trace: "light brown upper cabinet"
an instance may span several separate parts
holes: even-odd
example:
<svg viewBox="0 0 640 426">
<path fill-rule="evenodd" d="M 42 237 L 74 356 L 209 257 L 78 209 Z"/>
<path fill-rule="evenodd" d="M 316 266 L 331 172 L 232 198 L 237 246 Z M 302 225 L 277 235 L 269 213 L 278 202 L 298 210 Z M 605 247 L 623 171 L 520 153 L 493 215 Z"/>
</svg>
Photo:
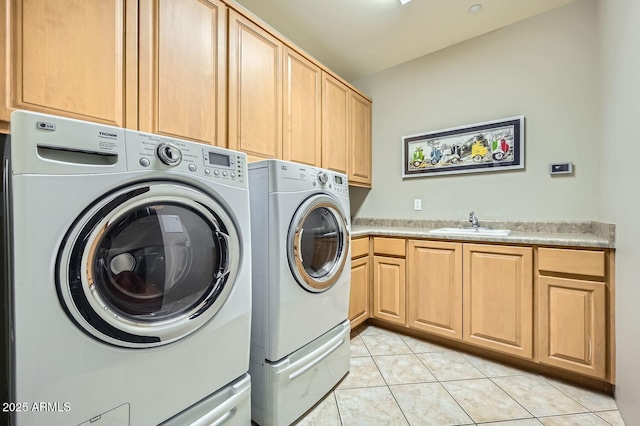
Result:
<svg viewBox="0 0 640 426">
<path fill-rule="evenodd" d="M 226 35 L 227 9 L 224 3 L 217 0 L 140 0 L 140 33 L 139 38 L 140 60 L 140 103 L 139 130 L 226 147 Z"/>
<path fill-rule="evenodd" d="M 283 118 L 283 159 L 286 160 L 320 167 L 322 162 L 321 155 L 321 72 L 320 68 L 301 55 L 286 46 L 284 52 L 284 68 L 283 73 L 284 77 Z"/>
<path fill-rule="evenodd" d="M 460 340 L 462 339 L 462 243 L 457 243 L 416 240 L 409 240 L 407 250 L 407 326 L 420 330 Z"/>
<path fill-rule="evenodd" d="M 533 283 L 532 248 L 473 244 L 463 244 L 463 340 L 487 348 L 529 359 L 533 357 Z"/>
<path fill-rule="evenodd" d="M 135 126 L 137 117 L 137 45 L 138 1 L 112 0 L 90 1 L 60 0 L 7 0 L 2 7 L 0 19 L 4 22 L 9 22 L 9 28 L 3 31 L 3 47 L 9 46 L 10 57 L 1 59 L 2 73 L 10 77 L 2 82 L 3 102 L 0 119 L 7 124 L 11 110 L 23 109 L 120 126 Z"/>
<path fill-rule="evenodd" d="M 349 109 L 351 98 L 351 91 L 346 85 L 324 71 L 322 74 L 322 167 L 331 170 L 342 173 L 347 174 L 348 162 L 347 163 L 348 145 L 350 140 L 349 125 L 350 120 Z"/>
<path fill-rule="evenodd" d="M 231 9 L 229 15 L 229 56 L 228 71 L 229 95 L 228 124 L 229 148 L 247 153 L 249 161 L 271 158 L 282 158 L 282 55 L 283 43 L 246 18 Z"/>
<path fill-rule="evenodd" d="M 350 107 L 350 114 L 351 118 L 350 123 L 349 158 L 349 166 L 348 171 L 349 183 L 355 185 L 369 187 L 371 186 L 372 164 L 371 112 L 371 102 L 367 99 L 354 92 L 351 92 Z"/>
</svg>

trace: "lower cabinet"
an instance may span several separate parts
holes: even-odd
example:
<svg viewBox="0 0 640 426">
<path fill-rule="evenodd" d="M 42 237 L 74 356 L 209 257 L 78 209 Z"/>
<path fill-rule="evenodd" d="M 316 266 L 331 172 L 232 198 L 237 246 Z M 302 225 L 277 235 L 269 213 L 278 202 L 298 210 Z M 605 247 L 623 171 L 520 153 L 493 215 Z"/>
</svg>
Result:
<svg viewBox="0 0 640 426">
<path fill-rule="evenodd" d="M 348 317 L 350 321 L 352 330 L 361 324 L 369 318 L 371 313 L 370 305 L 371 285 L 371 263 L 369 255 L 370 240 L 368 236 L 367 237 L 355 238 L 351 240 L 351 274 L 350 297 Z"/>
<path fill-rule="evenodd" d="M 407 326 L 420 330 L 460 340 L 462 339 L 462 243 L 439 242 L 419 240 L 409 240 L 407 248 Z"/>
<path fill-rule="evenodd" d="M 352 294 L 361 293 L 365 281 L 371 276 L 372 307 L 370 315 L 366 314 L 365 299 L 352 295 L 350 316 L 361 322 L 370 317 L 387 322 L 527 360 L 540 365 L 556 367 L 570 373 L 615 383 L 615 354 L 613 312 L 613 252 L 608 250 L 507 246 L 502 245 L 374 237 L 372 241 L 373 256 L 354 260 L 352 265 Z"/>
<path fill-rule="evenodd" d="M 473 344 L 517 356 L 531 359 L 533 355 L 533 248 L 474 244 L 463 244 L 463 340 Z"/>
<path fill-rule="evenodd" d="M 563 278 L 549 277 L 540 277 L 538 282 L 539 296 L 539 322 L 540 328 L 539 343 L 540 362 L 546 364 L 563 368 L 596 377 L 604 377 L 606 372 L 605 366 L 606 346 L 605 299 L 605 283 Z"/>
<path fill-rule="evenodd" d="M 351 266 L 351 284 L 349 310 L 349 319 L 351 323 L 351 328 L 353 329 L 368 319 L 370 315 L 369 303 L 370 293 L 369 289 L 370 269 L 370 264 L 369 257 L 367 256 L 352 261 Z"/>
<path fill-rule="evenodd" d="M 405 310 L 405 260 L 403 259 L 381 256 L 374 256 L 373 269 L 373 317 L 394 323 L 404 325 L 406 321 Z"/>
<path fill-rule="evenodd" d="M 406 296 L 405 279 L 406 269 L 405 265 L 406 245 L 405 239 L 397 238 L 374 237 L 373 242 L 373 306 L 372 317 L 401 325 L 406 325 Z"/>
<path fill-rule="evenodd" d="M 598 378 L 607 378 L 607 370 L 607 287 L 605 254 L 603 251 L 541 248 L 538 252 L 538 341 L 540 363 L 558 367 Z"/>
</svg>

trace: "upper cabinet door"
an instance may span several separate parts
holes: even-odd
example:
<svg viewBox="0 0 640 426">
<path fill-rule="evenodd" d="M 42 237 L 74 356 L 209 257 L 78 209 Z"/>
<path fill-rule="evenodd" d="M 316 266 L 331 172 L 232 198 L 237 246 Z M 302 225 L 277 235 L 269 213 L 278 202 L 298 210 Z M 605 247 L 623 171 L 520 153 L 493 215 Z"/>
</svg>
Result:
<svg viewBox="0 0 640 426">
<path fill-rule="evenodd" d="M 371 102 L 365 98 L 352 91 L 351 96 L 350 113 L 351 117 L 350 124 L 351 126 L 349 148 L 349 183 L 353 185 L 371 187 L 372 163 L 371 111 Z"/>
<path fill-rule="evenodd" d="M 320 167 L 322 163 L 321 158 L 321 69 L 296 52 L 285 47 L 284 54 L 284 87 L 283 110 L 284 114 L 283 133 L 283 160 L 307 164 Z"/>
<path fill-rule="evenodd" d="M 226 147 L 226 6 L 218 0 L 140 0 L 140 130 Z"/>
<path fill-rule="evenodd" d="M 348 87 L 327 73 L 323 72 L 322 87 L 322 167 L 328 169 L 347 174 L 347 157 L 349 138 L 349 111 L 350 95 L 351 91 Z"/>
<path fill-rule="evenodd" d="M 230 9 L 229 19 L 229 148 L 247 153 L 249 161 L 271 158 L 282 158 L 282 54 L 283 44 L 278 40 L 249 20 Z"/>
<path fill-rule="evenodd" d="M 136 122 L 135 92 L 129 100 L 125 91 L 128 84 L 135 86 L 135 70 L 137 66 L 137 50 L 135 44 L 127 45 L 134 40 L 127 34 L 137 35 L 137 2 L 120 0 L 83 1 L 78 0 L 17 0 L 8 2 L 11 27 L 6 30 L 5 38 L 10 40 L 10 58 L 4 69 L 9 72 L 11 84 L 9 94 L 5 93 L 4 116 L 14 109 L 25 109 L 119 126 Z M 126 72 L 129 66 L 134 72 Z"/>
</svg>

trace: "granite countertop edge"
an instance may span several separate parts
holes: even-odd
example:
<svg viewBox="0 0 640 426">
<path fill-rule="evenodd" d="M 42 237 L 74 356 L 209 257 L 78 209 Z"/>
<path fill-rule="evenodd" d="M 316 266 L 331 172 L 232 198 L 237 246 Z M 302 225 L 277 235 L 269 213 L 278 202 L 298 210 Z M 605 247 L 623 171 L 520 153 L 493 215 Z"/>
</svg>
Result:
<svg viewBox="0 0 640 426">
<path fill-rule="evenodd" d="M 478 242 L 492 242 L 516 244 L 524 244 L 577 247 L 602 248 L 615 248 L 615 242 L 613 238 L 606 238 L 590 233 L 535 232 L 512 231 L 508 236 L 480 236 L 453 234 L 432 234 L 428 232 L 434 228 L 412 227 L 373 225 L 351 225 L 351 237 L 380 236 L 415 238 L 424 238 L 434 240 L 448 240 Z"/>
</svg>

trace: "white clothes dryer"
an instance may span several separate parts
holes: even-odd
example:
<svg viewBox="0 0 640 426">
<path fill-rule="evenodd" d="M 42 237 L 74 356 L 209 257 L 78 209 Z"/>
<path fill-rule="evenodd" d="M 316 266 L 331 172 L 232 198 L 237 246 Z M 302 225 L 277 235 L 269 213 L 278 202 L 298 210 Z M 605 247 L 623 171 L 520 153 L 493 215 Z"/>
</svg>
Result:
<svg viewBox="0 0 640 426">
<path fill-rule="evenodd" d="M 23 405 L 10 413 L 9 424 L 24 426 L 49 425 L 109 424 L 128 425 L 187 424 L 184 419 L 194 419 L 193 424 L 248 424 L 250 384 L 248 377 L 251 303 L 249 200 L 245 153 L 135 131 L 18 110 L 11 115 L 11 133 L 4 165 L 6 283 L 2 296 L 9 309 L 2 321 L 9 338 L 4 349 L 8 401 Z"/>
<path fill-rule="evenodd" d="M 250 373 L 252 380 L 252 420 L 261 425 L 288 425 L 302 415 L 334 387 L 349 370 L 349 342 L 350 326 L 347 319 L 350 289 L 350 226 L 348 184 L 346 175 L 310 166 L 277 160 L 267 160 L 249 164 L 252 237 L 253 306 Z"/>
</svg>

